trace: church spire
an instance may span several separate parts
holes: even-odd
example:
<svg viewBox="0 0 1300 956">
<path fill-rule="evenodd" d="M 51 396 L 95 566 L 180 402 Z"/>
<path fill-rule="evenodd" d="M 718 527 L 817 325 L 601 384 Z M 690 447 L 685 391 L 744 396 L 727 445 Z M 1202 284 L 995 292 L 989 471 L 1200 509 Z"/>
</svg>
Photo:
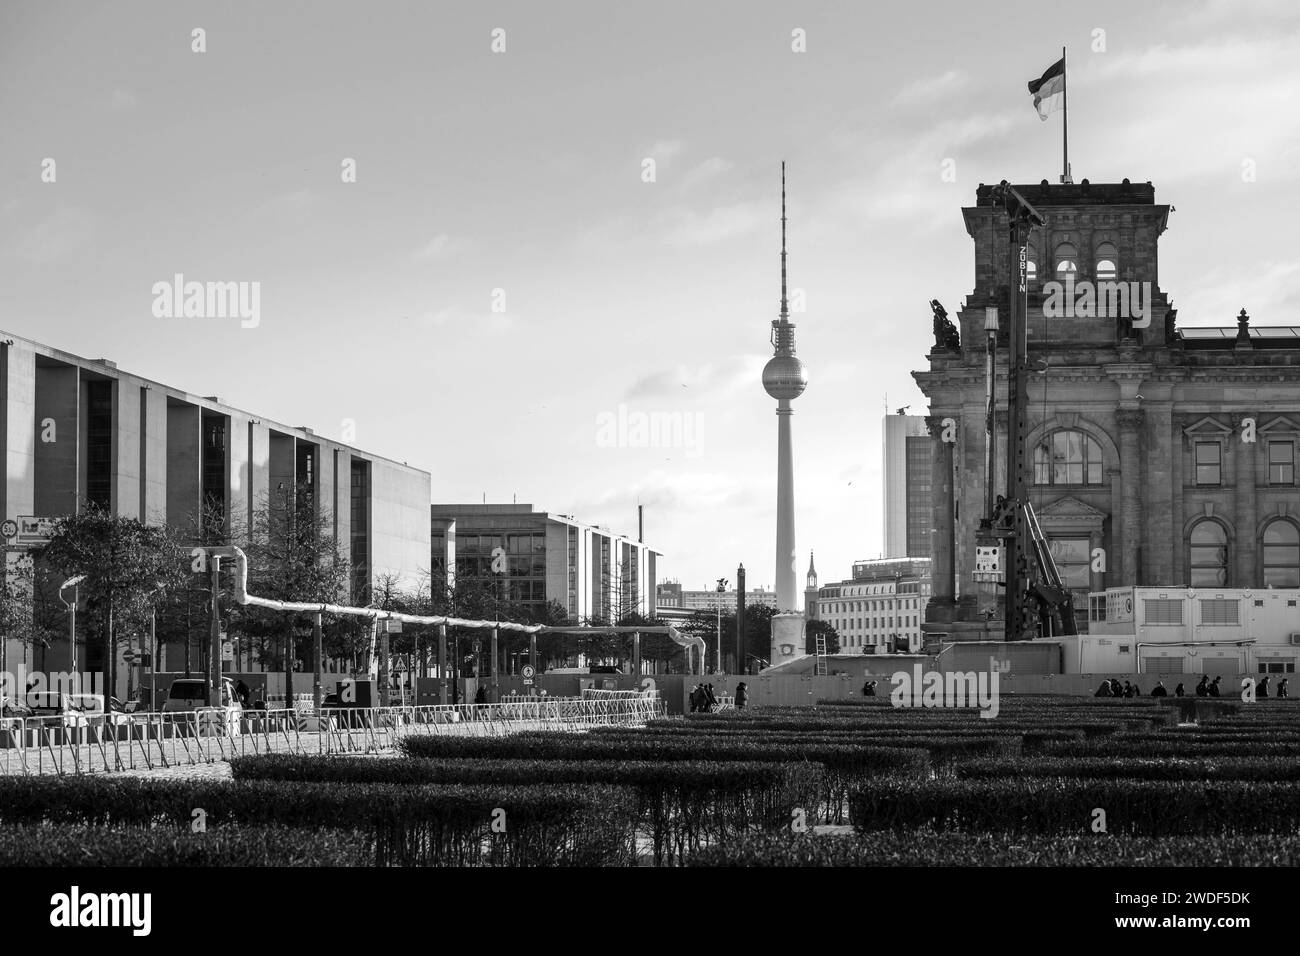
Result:
<svg viewBox="0 0 1300 956">
<path fill-rule="evenodd" d="M 810 550 L 810 562 L 807 577 L 807 587 L 812 588 L 817 587 L 817 583 L 818 577 L 815 569 L 814 552 Z"/>
</svg>

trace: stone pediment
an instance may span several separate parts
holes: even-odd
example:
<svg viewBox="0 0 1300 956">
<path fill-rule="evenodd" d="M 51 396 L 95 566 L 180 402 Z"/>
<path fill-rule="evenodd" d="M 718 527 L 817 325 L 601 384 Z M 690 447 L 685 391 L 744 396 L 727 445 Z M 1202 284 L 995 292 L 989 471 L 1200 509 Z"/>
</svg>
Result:
<svg viewBox="0 0 1300 956">
<path fill-rule="evenodd" d="M 1066 496 L 1035 510 L 1040 520 L 1053 518 L 1086 519 L 1105 519 L 1107 515 L 1088 504 L 1072 496 Z"/>
<path fill-rule="evenodd" d="M 1292 435 L 1300 432 L 1300 424 L 1294 420 L 1285 416 L 1279 416 L 1272 419 L 1267 423 L 1258 428 L 1259 433 L 1264 434 L 1276 433 L 1283 435 Z"/>
<path fill-rule="evenodd" d="M 1194 435 L 1209 438 L 1220 437 L 1232 433 L 1233 429 L 1209 416 L 1205 416 L 1183 429 L 1184 434 L 1190 436 Z"/>
</svg>

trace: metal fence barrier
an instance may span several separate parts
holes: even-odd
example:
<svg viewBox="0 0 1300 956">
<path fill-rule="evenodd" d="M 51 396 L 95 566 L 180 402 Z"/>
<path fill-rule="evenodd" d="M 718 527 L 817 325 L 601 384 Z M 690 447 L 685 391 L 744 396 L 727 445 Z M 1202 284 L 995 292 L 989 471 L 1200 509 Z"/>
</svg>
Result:
<svg viewBox="0 0 1300 956">
<path fill-rule="evenodd" d="M 44 717 L 0 719 L 0 774 L 75 774 L 157 769 L 214 762 L 237 756 L 271 753 L 312 754 L 374 753 L 393 750 L 405 736 L 500 736 L 527 730 L 582 731 L 596 726 L 638 725 L 665 714 L 664 702 L 649 696 L 572 698 L 546 697 L 508 698 L 498 703 L 366 708 L 328 707 L 319 711 L 203 708 L 190 712 L 157 713 L 67 714 Z"/>
</svg>

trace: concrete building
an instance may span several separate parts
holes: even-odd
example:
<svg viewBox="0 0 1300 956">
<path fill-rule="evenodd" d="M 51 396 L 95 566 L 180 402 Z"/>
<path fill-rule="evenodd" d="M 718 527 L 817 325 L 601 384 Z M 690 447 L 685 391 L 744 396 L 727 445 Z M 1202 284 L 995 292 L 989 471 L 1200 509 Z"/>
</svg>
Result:
<svg viewBox="0 0 1300 956">
<path fill-rule="evenodd" d="M 539 606 L 554 601 L 567 610 L 569 621 L 612 621 L 634 613 L 650 616 L 654 611 L 655 583 L 662 564 L 663 553 L 631 537 L 614 533 L 607 528 L 585 524 L 569 516 L 534 510 L 531 504 L 432 504 L 430 511 L 431 567 L 435 580 L 492 582 L 499 587 L 502 599 Z"/>
<path fill-rule="evenodd" d="M 882 423 L 883 437 L 883 512 L 886 558 L 929 557 L 932 520 L 932 506 L 930 494 L 932 446 L 924 416 L 905 415 L 902 408 L 896 414 L 884 416 Z"/>
<path fill-rule="evenodd" d="M 1157 204 L 1151 183 L 1079 184 L 1017 186 L 1047 221 L 1031 230 L 1027 245 L 1029 386 L 1026 437 L 1031 500 L 1075 602 L 1081 631 L 1087 623 L 1088 594 L 1118 587 L 1294 588 L 1300 586 L 1300 490 L 1295 462 L 1300 433 L 1300 327 L 1254 326 L 1243 308 L 1232 327 L 1179 327 L 1176 310 L 1158 283 L 1158 241 L 1168 225 L 1170 206 Z M 933 593 L 924 628 L 931 642 L 982 638 L 988 627 L 982 610 L 995 610 L 999 632 L 1002 604 L 973 585 L 975 533 L 985 509 L 985 309 L 1008 315 L 1010 254 L 1006 213 L 982 184 L 962 216 L 974 246 L 973 288 L 952 322 L 937 310 L 927 368 L 912 374 L 931 404 L 927 421 L 933 445 Z M 995 491 L 1005 491 L 1007 322 L 998 334 Z M 1104 301 L 1083 295 L 1110 289 Z"/>
<path fill-rule="evenodd" d="M 317 435 L 310 428 L 289 426 L 229 406 L 213 396 L 200 396 L 125 372 L 108 359 L 88 359 L 6 333 L 0 333 L 0 436 L 4 447 L 5 475 L 0 485 L 0 511 L 20 526 L 17 538 L 39 541 L 43 520 L 76 513 L 88 502 L 125 517 L 190 529 L 204 511 L 217 514 L 236 543 L 247 538 L 255 516 L 276 488 L 309 483 L 316 506 L 324 510 L 353 571 L 352 594 L 340 596 L 364 605 L 374 576 L 387 574 L 413 586 L 427 565 L 429 549 L 427 514 L 430 473 Z M 66 668 L 69 650 L 65 639 L 27 663 L 33 669 Z M 98 641 L 76 655 L 82 668 L 100 666 Z M 24 646 L 11 642 L 8 660 L 27 652 Z"/>
<path fill-rule="evenodd" d="M 840 635 L 841 652 L 848 654 L 880 654 L 919 651 L 922 645 L 921 627 L 931 591 L 929 559 L 905 559 L 861 560 L 854 563 L 851 579 L 818 587 L 807 613 L 809 619 L 823 620 L 832 625 Z M 815 584 L 817 574 L 810 567 L 809 584 Z"/>
<path fill-rule="evenodd" d="M 737 606 L 737 590 L 733 588 L 723 592 L 705 589 L 697 590 L 683 589 L 677 581 L 664 581 L 657 587 L 656 607 L 663 609 L 704 610 L 715 611 L 720 606 L 724 612 L 734 613 Z M 760 587 L 746 590 L 746 606 L 762 605 L 777 608 L 775 591 Z"/>
</svg>

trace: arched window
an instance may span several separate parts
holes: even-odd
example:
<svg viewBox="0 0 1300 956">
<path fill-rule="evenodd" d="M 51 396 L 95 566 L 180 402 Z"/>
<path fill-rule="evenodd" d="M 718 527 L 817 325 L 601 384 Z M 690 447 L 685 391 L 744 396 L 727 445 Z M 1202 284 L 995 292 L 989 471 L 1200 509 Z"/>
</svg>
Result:
<svg viewBox="0 0 1300 956">
<path fill-rule="evenodd" d="M 1228 552 L 1226 531 L 1219 522 L 1208 519 L 1199 521 L 1193 528 L 1189 538 L 1189 582 L 1191 587 L 1221 587 L 1227 585 Z"/>
<path fill-rule="evenodd" d="M 1058 279 L 1064 279 L 1068 274 L 1077 273 L 1078 265 L 1078 254 L 1075 246 L 1067 242 L 1057 246 L 1055 260 L 1055 272 Z"/>
<path fill-rule="evenodd" d="M 1026 267 L 1026 276 L 1029 281 L 1035 281 L 1037 277 L 1037 253 L 1035 247 L 1031 244 L 1027 244 L 1026 251 L 1027 256 Z"/>
<path fill-rule="evenodd" d="M 1300 528 L 1285 519 L 1272 520 L 1265 528 L 1263 535 L 1263 567 L 1264 583 L 1266 587 L 1295 588 L 1300 587 Z"/>
<path fill-rule="evenodd" d="M 1118 274 L 1117 264 L 1118 258 L 1116 247 L 1110 242 L 1103 242 L 1097 248 L 1096 253 L 1095 276 L 1098 281 L 1117 280 Z"/>
<path fill-rule="evenodd" d="M 1103 458 L 1100 444 L 1082 432 L 1074 430 L 1062 430 L 1053 433 L 1042 440 L 1034 450 L 1034 484 L 1101 484 L 1103 479 Z"/>
</svg>

